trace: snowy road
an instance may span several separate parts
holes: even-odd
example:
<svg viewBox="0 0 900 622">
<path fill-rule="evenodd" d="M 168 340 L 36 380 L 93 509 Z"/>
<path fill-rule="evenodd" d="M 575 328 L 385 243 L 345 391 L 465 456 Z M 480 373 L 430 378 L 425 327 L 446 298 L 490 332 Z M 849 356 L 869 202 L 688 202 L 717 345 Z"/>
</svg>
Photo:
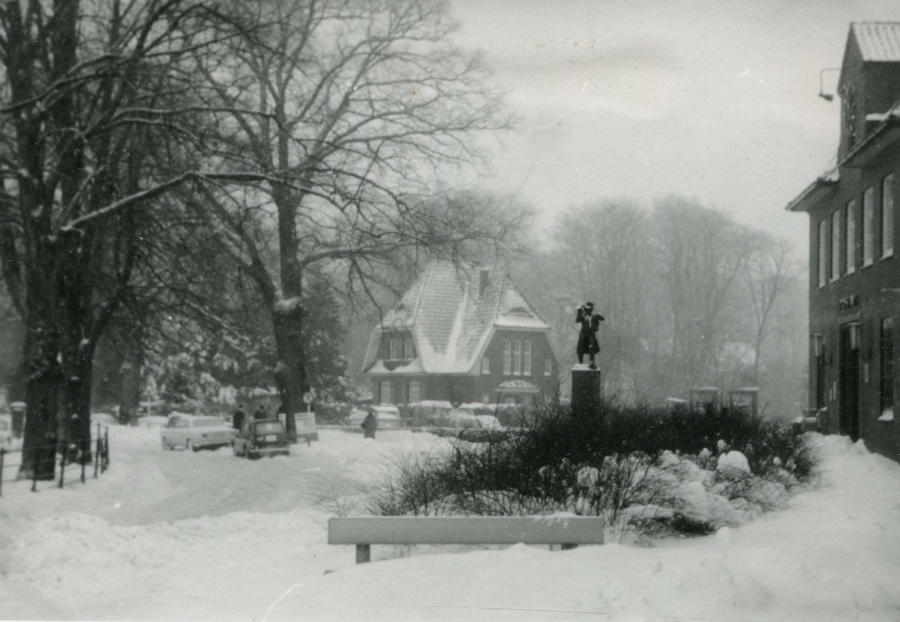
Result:
<svg viewBox="0 0 900 622">
<path fill-rule="evenodd" d="M 261 620 L 274 602 L 294 586 L 322 576 L 325 571 L 353 565 L 353 552 L 350 548 L 326 545 L 326 521 L 334 512 L 333 494 L 345 496 L 376 481 L 386 460 L 397 451 L 426 450 L 444 443 L 433 437 L 402 432 L 380 435 L 378 443 L 340 432 L 323 432 L 321 442 L 295 447 L 293 456 L 251 461 L 235 458 L 228 449 L 211 452 L 162 451 L 156 432 L 120 428 L 112 439 L 113 467 L 104 478 L 61 491 L 49 490 L 32 495 L 24 485 L 5 488 L 0 504 L 0 590 L 0 619 L 177 620 Z"/>
</svg>

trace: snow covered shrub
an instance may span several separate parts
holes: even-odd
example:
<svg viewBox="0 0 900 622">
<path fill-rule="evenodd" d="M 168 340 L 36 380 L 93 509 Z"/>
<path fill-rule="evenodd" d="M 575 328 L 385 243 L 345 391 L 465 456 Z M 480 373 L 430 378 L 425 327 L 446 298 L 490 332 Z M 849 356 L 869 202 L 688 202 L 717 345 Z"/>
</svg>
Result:
<svg viewBox="0 0 900 622">
<path fill-rule="evenodd" d="M 595 417 L 573 417 L 563 408 L 536 418 L 521 432 L 478 444 L 457 441 L 449 455 L 416 459 L 397 466 L 398 474 L 377 499 L 377 512 L 388 514 L 524 515 L 563 512 L 606 517 L 612 525 L 646 534 L 706 534 L 724 526 L 737 526 L 762 512 L 783 506 L 791 486 L 808 480 L 814 467 L 813 454 L 804 437 L 794 435 L 788 427 L 735 409 L 709 408 L 701 412 L 656 409 L 645 406 L 629 407 L 607 401 Z"/>
</svg>

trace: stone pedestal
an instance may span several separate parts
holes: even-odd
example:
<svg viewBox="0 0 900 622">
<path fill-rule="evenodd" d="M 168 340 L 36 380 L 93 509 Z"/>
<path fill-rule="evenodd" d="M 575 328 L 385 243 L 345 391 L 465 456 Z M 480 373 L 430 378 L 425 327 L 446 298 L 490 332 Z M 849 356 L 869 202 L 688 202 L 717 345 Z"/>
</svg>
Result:
<svg viewBox="0 0 900 622">
<path fill-rule="evenodd" d="M 571 370 L 571 380 L 572 394 L 571 405 L 573 416 L 596 416 L 602 396 L 601 373 L 599 369 L 589 369 L 588 365 L 576 365 Z"/>
</svg>

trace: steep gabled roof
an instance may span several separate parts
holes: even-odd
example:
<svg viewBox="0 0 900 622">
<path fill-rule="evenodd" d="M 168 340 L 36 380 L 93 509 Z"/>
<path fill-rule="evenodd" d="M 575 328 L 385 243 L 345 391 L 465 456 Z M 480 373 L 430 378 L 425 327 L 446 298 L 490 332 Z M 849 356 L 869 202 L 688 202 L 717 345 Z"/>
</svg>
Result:
<svg viewBox="0 0 900 622">
<path fill-rule="evenodd" d="M 900 22 L 862 22 L 851 24 L 851 28 L 856 40 L 864 62 L 895 62 L 900 61 Z"/>
<path fill-rule="evenodd" d="M 421 369 L 424 373 L 466 373 L 471 371 L 496 327 L 549 331 L 549 327 L 503 271 L 496 268 L 481 268 L 471 265 L 456 265 L 450 262 L 432 262 L 423 272 L 379 326 L 374 329 L 363 367 L 364 371 L 372 371 L 382 332 L 394 329 L 407 329 L 413 336 Z M 482 272 L 486 278 L 486 287 L 482 290 Z"/>
</svg>

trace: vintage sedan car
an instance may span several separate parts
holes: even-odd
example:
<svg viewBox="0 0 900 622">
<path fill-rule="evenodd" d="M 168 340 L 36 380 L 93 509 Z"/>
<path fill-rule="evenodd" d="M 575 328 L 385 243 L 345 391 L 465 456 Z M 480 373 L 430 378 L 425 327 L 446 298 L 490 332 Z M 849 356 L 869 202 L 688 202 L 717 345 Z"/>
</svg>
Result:
<svg viewBox="0 0 900 622">
<path fill-rule="evenodd" d="M 209 416 L 195 416 L 183 414 L 177 414 L 170 416 L 166 427 L 161 429 L 160 435 L 163 448 L 169 450 L 179 446 L 196 451 L 203 449 L 214 449 L 231 445 L 236 432 L 220 418 Z"/>
<path fill-rule="evenodd" d="M 264 455 L 290 455 L 290 446 L 284 425 L 279 419 L 264 419 L 262 420 L 246 420 L 233 440 L 232 446 L 235 456 L 244 457 L 251 459 L 258 458 Z"/>
<path fill-rule="evenodd" d="M 388 429 L 395 429 L 403 427 L 403 422 L 398 408 L 394 406 L 384 405 L 368 406 L 364 408 L 353 408 L 347 420 L 348 426 L 360 427 L 370 411 L 376 416 L 379 430 Z"/>
</svg>

